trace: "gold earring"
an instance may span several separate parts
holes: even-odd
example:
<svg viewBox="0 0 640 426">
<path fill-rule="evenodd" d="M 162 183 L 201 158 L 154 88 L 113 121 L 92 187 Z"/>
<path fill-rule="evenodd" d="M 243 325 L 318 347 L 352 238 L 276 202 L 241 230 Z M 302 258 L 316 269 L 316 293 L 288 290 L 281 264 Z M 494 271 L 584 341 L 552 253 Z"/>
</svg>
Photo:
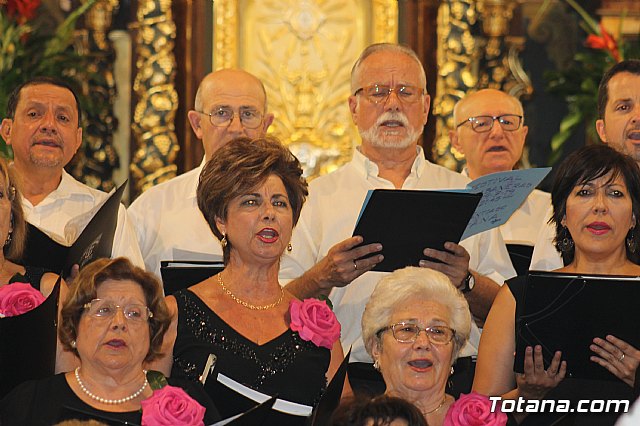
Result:
<svg viewBox="0 0 640 426">
<path fill-rule="evenodd" d="M 227 248 L 226 247 L 228 243 L 228 241 L 226 235 L 226 234 L 223 234 L 223 238 L 220 241 L 221 244 L 223 248 Z"/>
<path fill-rule="evenodd" d="M 293 248 L 291 243 L 288 243 L 287 247 L 287 251 L 290 252 L 291 252 Z"/>
</svg>

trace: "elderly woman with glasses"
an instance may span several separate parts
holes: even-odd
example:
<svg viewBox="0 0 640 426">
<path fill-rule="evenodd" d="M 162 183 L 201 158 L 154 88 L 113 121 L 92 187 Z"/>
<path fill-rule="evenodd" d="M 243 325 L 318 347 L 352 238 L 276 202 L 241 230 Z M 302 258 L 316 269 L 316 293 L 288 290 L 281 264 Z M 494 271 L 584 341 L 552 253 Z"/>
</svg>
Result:
<svg viewBox="0 0 640 426">
<path fill-rule="evenodd" d="M 362 320 L 362 333 L 366 348 L 374 361 L 374 365 L 381 373 L 385 382 L 387 395 L 406 399 L 418 407 L 429 425 L 442 425 L 447 411 L 455 399 L 445 393 L 445 387 L 454 362 L 469 336 L 471 317 L 468 305 L 463 295 L 455 288 L 444 274 L 427 268 L 408 267 L 396 271 L 380 280 L 366 305 Z"/>
<path fill-rule="evenodd" d="M 62 309 L 60 331 L 60 339 L 66 350 L 73 352 L 80 359 L 80 365 L 71 372 L 36 381 L 26 382 L 16 388 L 0 402 L 0 422 L 3 426 L 20 425 L 51 425 L 63 420 L 95 418 L 114 424 L 140 424 L 142 402 L 153 394 L 142 364 L 158 357 L 164 335 L 171 321 L 159 283 L 153 275 L 135 266 L 127 258 L 99 259 L 86 266 L 77 277 L 72 290 Z M 206 420 L 215 420 L 218 416 L 208 399 L 196 388 L 188 389 L 203 404 L 209 407 Z"/>
</svg>

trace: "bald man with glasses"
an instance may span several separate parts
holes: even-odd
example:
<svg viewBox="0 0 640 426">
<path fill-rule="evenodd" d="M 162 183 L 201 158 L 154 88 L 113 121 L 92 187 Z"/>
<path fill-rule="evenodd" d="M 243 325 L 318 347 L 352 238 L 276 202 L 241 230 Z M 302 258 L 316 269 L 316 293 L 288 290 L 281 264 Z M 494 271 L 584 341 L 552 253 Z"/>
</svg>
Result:
<svg viewBox="0 0 640 426">
<path fill-rule="evenodd" d="M 264 135 L 273 120 L 273 115 L 266 111 L 267 102 L 265 89 L 261 81 L 246 71 L 234 69 L 225 69 L 208 74 L 202 81 L 196 93 L 194 109 L 188 112 L 188 119 L 196 137 L 202 141 L 205 154 L 202 165 L 169 181 L 151 188 L 141 195 L 128 209 L 135 228 L 146 269 L 160 276 L 160 261 L 165 260 L 222 260 L 222 249 L 197 206 L 196 192 L 199 176 L 205 162 L 211 158 L 219 148 L 238 137 L 256 138 Z"/>
<path fill-rule="evenodd" d="M 518 99 L 501 91 L 493 89 L 484 89 L 467 95 L 457 103 L 454 109 L 454 121 L 456 128 L 450 131 L 451 145 L 465 155 L 466 165 L 462 173 L 473 179 L 492 173 L 512 170 L 516 168 L 522 154 L 528 129 L 524 122 L 522 105 Z M 509 248 L 514 265 L 519 273 L 526 273 L 534 246 L 540 230 L 544 228 L 547 217 L 547 211 L 551 204 L 550 194 L 539 190 L 534 190 L 507 222 L 500 227 L 503 239 Z"/>
</svg>

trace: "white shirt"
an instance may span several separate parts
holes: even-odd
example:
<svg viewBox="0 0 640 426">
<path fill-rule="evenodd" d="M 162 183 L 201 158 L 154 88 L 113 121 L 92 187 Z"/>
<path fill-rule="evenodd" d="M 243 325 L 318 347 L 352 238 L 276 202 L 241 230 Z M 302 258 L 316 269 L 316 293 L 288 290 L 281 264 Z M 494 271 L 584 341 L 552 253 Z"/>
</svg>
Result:
<svg viewBox="0 0 640 426">
<path fill-rule="evenodd" d="M 377 189 L 395 189 L 391 182 L 378 177 L 378 166 L 356 150 L 351 161 L 334 172 L 316 179 L 310 183 L 309 197 L 302 211 L 300 220 L 293 233 L 292 240 L 293 251 L 283 257 L 281 268 L 281 279 L 297 278 L 325 256 L 332 246 L 352 235 L 362 205 L 368 190 Z M 342 326 L 342 344 L 345 351 L 352 347 L 351 362 L 372 362 L 366 351 L 361 336 L 361 320 L 365 305 L 380 278 L 388 274 L 384 272 L 367 272 L 345 287 L 333 289 L 330 295 L 337 316 Z M 471 237 L 461 242 L 470 255 L 469 267 L 501 284 L 507 279 L 516 275 L 505 247 L 497 228 Z M 418 147 L 416 159 L 402 189 L 443 189 L 464 188 L 470 180 L 459 174 L 425 160 L 422 149 Z M 476 355 L 481 331 L 472 323 L 470 341 L 461 352 L 460 356 Z"/>
<path fill-rule="evenodd" d="M 520 244 L 534 246 L 537 240 L 539 232 L 546 226 L 547 211 L 551 205 L 551 198 L 550 193 L 534 189 L 521 205 L 508 220 L 507 222 L 499 227 L 502 236 L 505 243 L 510 244 Z M 460 174 L 468 177 L 468 169 L 465 168 Z"/>
<path fill-rule="evenodd" d="M 204 161 L 199 167 L 149 189 L 137 198 L 128 209 L 137 237 L 147 271 L 152 272 L 160 277 L 160 261 L 165 260 L 222 260 L 221 246 L 198 207 L 196 194 L 199 176 L 204 166 Z"/>
<path fill-rule="evenodd" d="M 535 244 L 530 267 L 531 270 L 551 271 L 563 267 L 564 265 L 560 252 L 558 251 L 553 243 L 553 239 L 555 238 L 555 224 L 552 225 L 545 222 L 545 226 L 541 230 Z M 545 220 L 547 221 L 553 216 L 553 209 L 551 205 L 545 215 Z"/>
<path fill-rule="evenodd" d="M 73 243 L 96 211 L 108 198 L 109 194 L 90 187 L 76 180 L 63 169 L 61 181 L 57 188 L 49 194 L 39 203 L 35 206 L 23 196 L 22 203 L 26 221 L 35 226 L 59 242 Z M 121 204 L 119 208 L 117 223 L 112 249 L 112 257 L 125 256 L 135 265 L 143 267 L 144 263 L 130 222 L 125 207 Z"/>
</svg>

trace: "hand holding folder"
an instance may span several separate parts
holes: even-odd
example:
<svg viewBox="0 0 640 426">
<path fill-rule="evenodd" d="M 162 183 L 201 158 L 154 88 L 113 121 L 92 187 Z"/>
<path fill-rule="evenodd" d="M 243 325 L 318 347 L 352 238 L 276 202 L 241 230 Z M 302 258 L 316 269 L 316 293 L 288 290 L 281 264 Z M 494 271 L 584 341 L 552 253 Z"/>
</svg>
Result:
<svg viewBox="0 0 640 426">
<path fill-rule="evenodd" d="M 545 369 L 549 366 L 556 351 L 562 351 L 562 359 L 567 362 L 567 377 L 607 380 L 618 380 L 615 376 L 589 358 L 595 354 L 590 347 L 595 337 L 605 338 L 609 334 L 623 340 L 636 348 L 640 348 L 640 335 L 637 330 L 637 325 L 640 321 L 640 278 L 634 277 L 596 275 L 576 275 L 548 272 L 533 271 L 529 274 L 521 299 L 517 300 L 516 335 L 516 355 L 513 369 L 517 372 L 523 372 L 524 356 L 526 347 L 538 345 L 542 347 Z"/>
<path fill-rule="evenodd" d="M 550 168 L 530 169 L 496 173 L 484 176 L 469 183 L 466 189 L 433 191 L 427 190 L 370 190 L 365 199 L 353 233 L 364 238 L 362 245 L 373 243 L 382 243 L 384 260 L 374 267 L 374 271 L 391 271 L 407 266 L 418 266 L 418 262 L 426 257 L 422 254 L 425 247 L 444 251 L 444 242 L 452 242 L 457 243 L 476 234 L 504 224 L 535 187 L 549 172 Z"/>
</svg>

